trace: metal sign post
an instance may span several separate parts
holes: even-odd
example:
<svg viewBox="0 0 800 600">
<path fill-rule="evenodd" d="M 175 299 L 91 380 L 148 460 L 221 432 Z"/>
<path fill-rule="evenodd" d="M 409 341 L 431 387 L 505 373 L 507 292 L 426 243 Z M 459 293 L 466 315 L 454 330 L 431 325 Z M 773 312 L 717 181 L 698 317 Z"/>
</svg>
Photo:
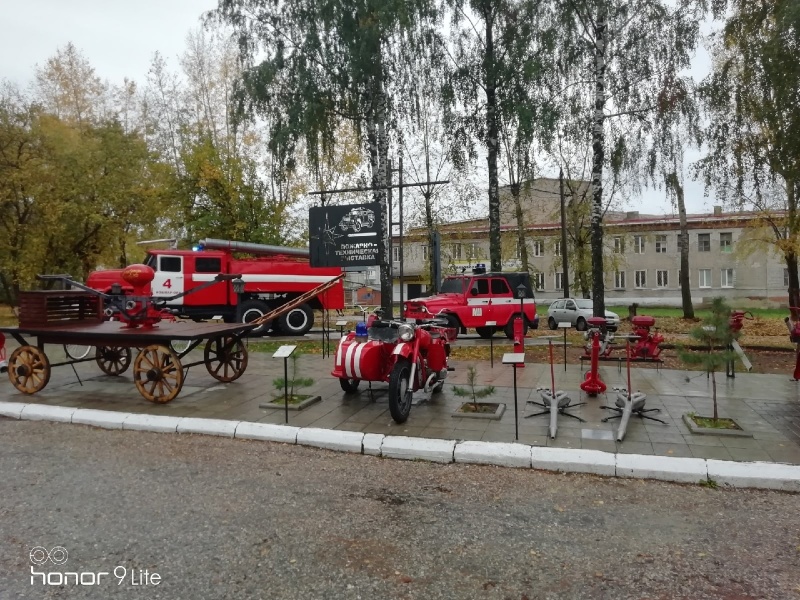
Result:
<svg viewBox="0 0 800 600">
<path fill-rule="evenodd" d="M 297 347 L 296 345 L 285 345 L 278 348 L 278 350 L 273 354 L 272 358 L 283 358 L 284 362 L 284 389 L 285 411 L 285 421 L 287 425 L 289 421 L 288 402 L 288 385 L 289 381 L 288 376 L 288 359 Z"/>
<path fill-rule="evenodd" d="M 489 337 L 490 343 L 490 360 L 491 368 L 493 368 L 493 342 L 494 336 L 492 331 L 492 335 Z M 496 321 L 486 321 L 485 326 L 494 328 L 496 325 Z"/>
<path fill-rule="evenodd" d="M 518 423 L 518 402 L 517 379 L 517 369 L 519 365 L 524 366 L 525 358 L 525 353 L 504 353 L 502 360 L 502 364 L 511 364 L 513 368 L 514 405 L 515 423 L 515 440 L 519 440 Z"/>
<path fill-rule="evenodd" d="M 567 330 L 572 328 L 571 322 L 559 322 L 557 326 L 559 329 L 563 329 L 564 337 L 564 369 L 566 373 L 567 367 Z"/>
</svg>

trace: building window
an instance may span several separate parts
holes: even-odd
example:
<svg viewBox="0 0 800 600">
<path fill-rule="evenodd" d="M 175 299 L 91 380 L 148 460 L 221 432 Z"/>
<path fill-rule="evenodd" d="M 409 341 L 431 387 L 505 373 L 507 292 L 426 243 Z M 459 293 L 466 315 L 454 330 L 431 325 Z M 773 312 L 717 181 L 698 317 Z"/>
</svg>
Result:
<svg viewBox="0 0 800 600">
<path fill-rule="evenodd" d="M 726 268 L 721 270 L 721 288 L 734 288 L 734 268 Z"/>
<path fill-rule="evenodd" d="M 398 245 L 396 246 L 392 246 L 392 258 L 393 262 L 399 262 L 401 259 L 402 251 L 401 253 L 402 248 Z"/>
<path fill-rule="evenodd" d="M 635 288 L 640 289 L 646 287 L 646 270 L 636 270 L 635 273 Z"/>
<path fill-rule="evenodd" d="M 788 268 L 784 268 L 783 273 L 784 287 L 788 288 L 789 284 L 789 272 Z"/>
<path fill-rule="evenodd" d="M 479 244 L 474 242 L 468 244 L 466 249 L 468 254 L 467 255 L 467 259 L 479 258 Z"/>
<path fill-rule="evenodd" d="M 657 288 L 664 288 L 668 287 L 668 270 L 656 270 L 657 282 Z"/>
<path fill-rule="evenodd" d="M 561 256 L 561 240 L 557 240 L 555 244 L 554 245 L 554 256 L 559 257 Z"/>
<path fill-rule="evenodd" d="M 535 290 L 540 291 L 545 290 L 545 276 L 543 272 L 532 273 L 532 283 Z"/>
<path fill-rule="evenodd" d="M 554 289 L 559 290 L 563 290 L 563 272 L 558 272 L 554 273 Z"/>
<path fill-rule="evenodd" d="M 655 239 L 655 249 L 656 253 L 667 253 L 667 235 L 657 235 Z"/>
<path fill-rule="evenodd" d="M 544 252 L 544 244 L 541 240 L 537 240 L 532 242 L 532 253 L 534 257 L 539 257 L 543 256 Z"/>
<path fill-rule="evenodd" d="M 421 245 L 421 253 L 423 262 L 428 260 L 428 246 L 426 245 Z"/>
<path fill-rule="evenodd" d="M 698 252 L 710 252 L 711 246 L 710 238 L 710 234 L 706 233 L 707 234 L 698 234 Z"/>
<path fill-rule="evenodd" d="M 451 250 L 452 260 L 462 260 L 462 244 L 457 243 L 451 245 Z"/>
<path fill-rule="evenodd" d="M 618 254 L 624 253 L 625 246 L 623 237 L 618 236 L 614 238 L 614 252 Z"/>
<path fill-rule="evenodd" d="M 634 238 L 634 254 L 643 254 L 645 250 L 645 243 L 644 236 L 636 235 Z"/>
<path fill-rule="evenodd" d="M 729 233 L 720 233 L 720 251 L 726 253 L 730 253 L 732 250 L 732 233 L 728 232 Z"/>
<path fill-rule="evenodd" d="M 711 288 L 711 269 L 699 269 L 699 288 Z"/>
<path fill-rule="evenodd" d="M 616 271 L 614 278 L 614 287 L 618 289 L 624 289 L 626 284 L 625 279 L 625 271 Z"/>
</svg>

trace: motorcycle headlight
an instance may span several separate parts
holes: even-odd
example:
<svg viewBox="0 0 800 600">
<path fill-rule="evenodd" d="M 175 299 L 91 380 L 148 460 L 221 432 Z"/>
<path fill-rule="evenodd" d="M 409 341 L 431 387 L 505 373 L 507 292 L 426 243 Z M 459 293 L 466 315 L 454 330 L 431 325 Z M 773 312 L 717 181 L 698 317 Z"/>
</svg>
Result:
<svg viewBox="0 0 800 600">
<path fill-rule="evenodd" d="M 412 340 L 414 336 L 414 328 L 409 324 L 401 324 L 398 329 L 399 337 L 401 340 L 407 342 Z"/>
</svg>

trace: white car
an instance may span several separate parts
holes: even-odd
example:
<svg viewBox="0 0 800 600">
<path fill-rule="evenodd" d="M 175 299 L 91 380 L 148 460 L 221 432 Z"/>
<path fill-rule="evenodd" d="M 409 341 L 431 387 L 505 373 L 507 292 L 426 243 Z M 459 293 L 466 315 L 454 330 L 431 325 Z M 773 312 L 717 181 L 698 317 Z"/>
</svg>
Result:
<svg viewBox="0 0 800 600">
<path fill-rule="evenodd" d="M 550 306 L 548 310 L 548 325 L 551 330 L 557 329 L 559 323 L 568 322 L 579 331 L 585 331 L 588 327 L 587 320 L 593 316 L 593 300 L 589 299 L 580 299 L 568 298 L 554 301 Z M 606 310 L 605 315 L 608 331 L 616 331 L 620 324 L 620 317 L 616 313 Z"/>
</svg>

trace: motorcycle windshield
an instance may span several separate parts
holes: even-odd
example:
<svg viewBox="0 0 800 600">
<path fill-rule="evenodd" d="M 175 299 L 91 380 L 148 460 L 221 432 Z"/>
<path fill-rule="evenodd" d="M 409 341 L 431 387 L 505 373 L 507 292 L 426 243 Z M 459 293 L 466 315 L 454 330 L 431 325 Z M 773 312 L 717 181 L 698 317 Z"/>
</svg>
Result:
<svg viewBox="0 0 800 600">
<path fill-rule="evenodd" d="M 383 342 L 394 342 L 398 340 L 399 336 L 399 332 L 397 328 L 391 327 L 370 327 L 368 331 L 368 338 L 371 340 L 375 340 Z"/>
</svg>

